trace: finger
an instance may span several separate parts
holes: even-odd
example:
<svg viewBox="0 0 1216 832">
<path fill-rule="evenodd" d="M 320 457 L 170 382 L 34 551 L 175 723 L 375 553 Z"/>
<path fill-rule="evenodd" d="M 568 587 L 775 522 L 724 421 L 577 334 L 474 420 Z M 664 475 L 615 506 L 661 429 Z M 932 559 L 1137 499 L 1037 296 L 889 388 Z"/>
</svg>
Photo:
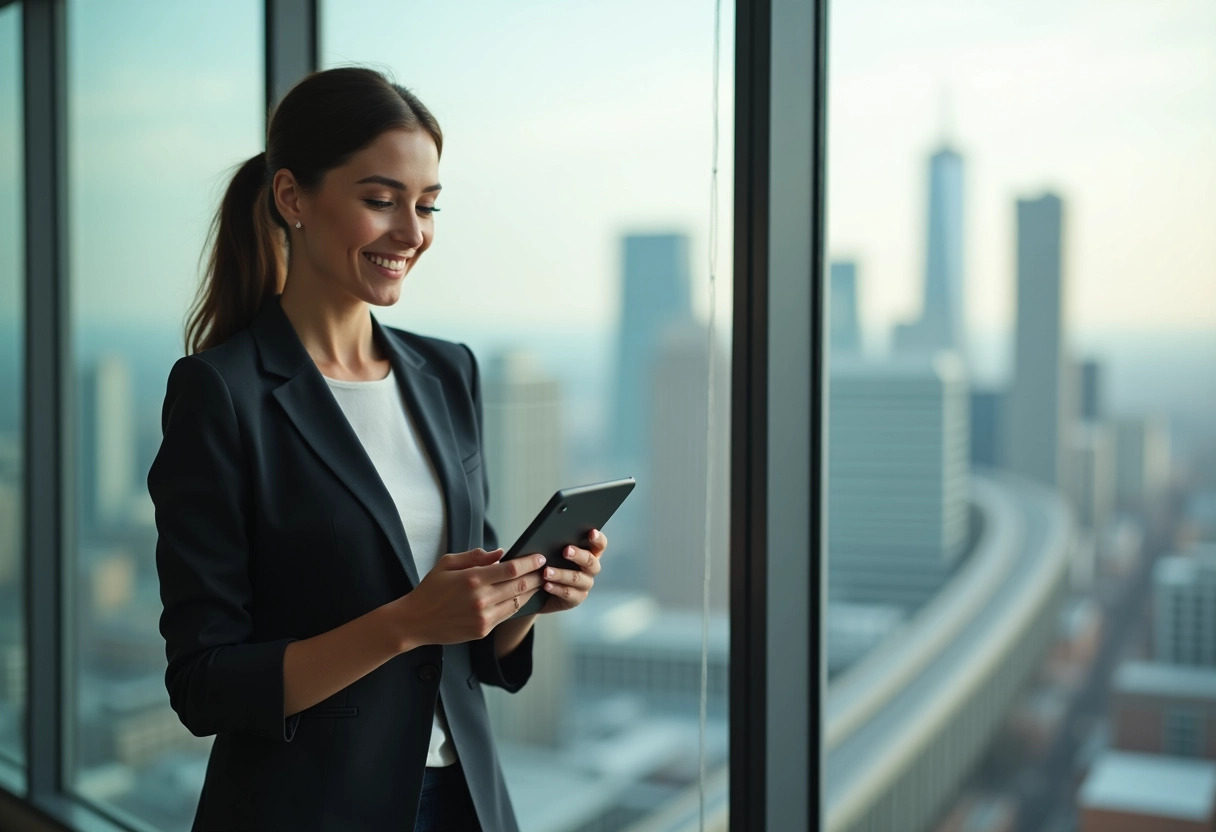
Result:
<svg viewBox="0 0 1216 832">
<path fill-rule="evenodd" d="M 569 586 L 552 581 L 548 581 L 543 586 L 544 590 L 550 594 L 558 598 L 568 607 L 576 606 L 586 599 L 588 595 L 588 590 Z"/>
<path fill-rule="evenodd" d="M 512 597 L 520 596 L 522 601 L 522 596 L 539 588 L 543 581 L 540 571 L 533 571 L 515 579 L 501 582 L 495 585 L 491 593 L 486 596 L 489 602 L 495 605 L 505 602 L 509 603 Z"/>
<path fill-rule="evenodd" d="M 495 609 L 501 616 L 501 620 L 505 620 L 513 615 L 520 609 L 524 607 L 540 589 L 539 585 L 520 595 L 512 595 L 496 605 Z M 517 598 L 518 604 L 515 603 Z"/>
<path fill-rule="evenodd" d="M 440 568 L 448 570 L 458 570 L 481 566 L 485 566 L 496 563 L 502 556 L 503 552 L 501 548 L 489 551 L 480 548 L 460 553 L 449 553 L 442 556 L 438 561 L 436 565 Z"/>
<path fill-rule="evenodd" d="M 542 567 L 546 560 L 541 554 L 531 554 L 494 564 L 486 570 L 486 581 L 493 584 L 509 582 L 526 574 L 534 572 Z"/>
<path fill-rule="evenodd" d="M 586 572 L 579 570 L 566 570 L 549 567 L 544 570 L 544 581 L 585 590 L 589 590 L 594 585 L 594 577 Z"/>
<path fill-rule="evenodd" d="M 562 554 L 565 559 L 582 567 L 589 565 L 595 558 L 589 550 L 571 546 L 567 546 L 563 549 Z"/>
<path fill-rule="evenodd" d="M 588 537 L 592 553 L 597 557 L 603 553 L 607 546 L 607 539 L 599 529 L 592 529 L 589 533 Z"/>
<path fill-rule="evenodd" d="M 593 575 L 598 574 L 601 568 L 599 560 L 588 550 L 571 546 L 567 546 L 563 553 L 564 557 L 568 560 L 578 565 L 586 572 Z"/>
</svg>

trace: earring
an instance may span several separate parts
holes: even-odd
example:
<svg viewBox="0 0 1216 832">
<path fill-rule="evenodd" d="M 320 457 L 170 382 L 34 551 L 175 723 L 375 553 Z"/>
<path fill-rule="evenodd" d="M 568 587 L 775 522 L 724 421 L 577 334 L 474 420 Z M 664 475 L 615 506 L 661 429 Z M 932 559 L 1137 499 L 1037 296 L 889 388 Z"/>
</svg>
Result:
<svg viewBox="0 0 1216 832">
<path fill-rule="evenodd" d="M 298 221 L 294 224 L 296 229 L 301 229 L 302 225 L 300 221 Z"/>
</svg>

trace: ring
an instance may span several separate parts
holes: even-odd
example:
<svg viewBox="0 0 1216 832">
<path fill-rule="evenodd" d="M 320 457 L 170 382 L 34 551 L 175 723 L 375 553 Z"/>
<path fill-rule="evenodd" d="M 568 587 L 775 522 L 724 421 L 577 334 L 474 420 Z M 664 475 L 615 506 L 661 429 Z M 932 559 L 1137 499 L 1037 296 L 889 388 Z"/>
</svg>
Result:
<svg viewBox="0 0 1216 832">
<path fill-rule="evenodd" d="M 513 599 L 515 611 L 517 611 L 520 609 L 520 605 L 519 601 L 518 596 L 513 596 Z"/>
</svg>

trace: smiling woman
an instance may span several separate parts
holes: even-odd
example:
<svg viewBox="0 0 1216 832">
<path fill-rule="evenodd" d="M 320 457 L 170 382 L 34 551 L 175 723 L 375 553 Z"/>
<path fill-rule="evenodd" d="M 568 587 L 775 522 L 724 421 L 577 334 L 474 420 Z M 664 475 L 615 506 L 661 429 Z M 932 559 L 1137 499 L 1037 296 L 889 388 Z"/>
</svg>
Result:
<svg viewBox="0 0 1216 832">
<path fill-rule="evenodd" d="M 287 94 L 271 118 L 266 149 L 237 170 L 216 219 L 209 271 L 186 339 L 195 348 L 170 370 L 162 418 L 163 440 L 147 477 L 158 533 L 156 550 L 170 703 L 186 727 L 197 736 L 215 735 L 193 828 L 375 830 L 406 827 L 421 832 L 519 829 L 493 742 L 482 685 L 517 692 L 531 676 L 535 615 L 513 615 L 541 592 L 540 614 L 567 611 L 585 600 L 600 570 L 607 537 L 594 529 L 547 568 L 537 552 L 504 562 L 488 519 L 480 377 L 474 353 L 464 345 L 381 325 L 369 308 L 397 304 L 404 277 L 433 242 L 442 134 L 435 119 L 414 95 L 370 69 L 340 68 L 309 75 Z"/>
</svg>

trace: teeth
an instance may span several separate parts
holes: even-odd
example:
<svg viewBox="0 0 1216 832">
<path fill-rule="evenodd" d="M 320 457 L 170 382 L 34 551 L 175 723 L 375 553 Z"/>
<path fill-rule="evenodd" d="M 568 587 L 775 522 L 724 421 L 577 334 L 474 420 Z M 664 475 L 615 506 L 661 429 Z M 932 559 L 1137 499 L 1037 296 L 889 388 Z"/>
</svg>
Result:
<svg viewBox="0 0 1216 832">
<path fill-rule="evenodd" d="M 365 257 L 375 264 L 391 270 L 398 271 L 404 268 L 406 260 L 388 260 L 379 256 L 365 253 Z"/>
</svg>

